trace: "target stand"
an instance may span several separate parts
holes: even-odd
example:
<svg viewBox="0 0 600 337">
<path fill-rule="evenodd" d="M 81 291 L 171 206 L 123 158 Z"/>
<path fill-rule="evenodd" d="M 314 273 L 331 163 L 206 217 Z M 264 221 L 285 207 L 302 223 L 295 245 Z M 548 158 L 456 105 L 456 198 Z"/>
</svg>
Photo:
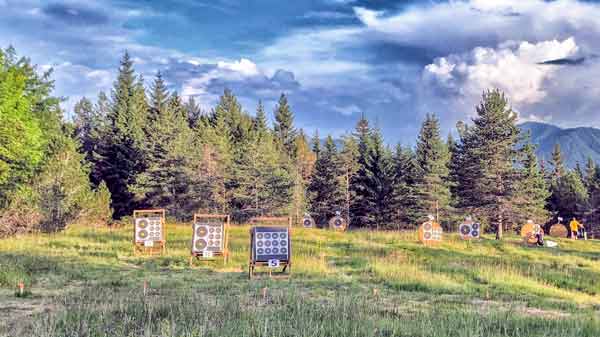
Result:
<svg viewBox="0 0 600 337">
<path fill-rule="evenodd" d="M 250 230 L 250 249 L 248 273 L 249 280 L 255 277 L 255 271 L 257 267 L 267 267 L 269 278 L 273 278 L 273 270 L 281 269 L 277 273 L 278 277 L 290 278 L 291 272 L 291 258 L 292 254 L 291 233 L 291 217 L 258 217 L 250 221 L 255 224 Z M 277 226 L 277 223 L 286 224 Z"/>
<path fill-rule="evenodd" d="M 418 238 L 421 243 L 427 246 L 434 246 L 441 243 L 443 239 L 443 230 L 440 224 L 433 220 L 431 220 L 421 224 L 418 229 Z"/>
<path fill-rule="evenodd" d="M 134 210 L 133 215 L 134 220 L 133 243 L 134 256 L 139 255 L 160 255 L 165 253 L 166 249 L 166 227 L 165 223 L 166 211 L 163 209 L 154 209 L 150 210 Z"/>
<path fill-rule="evenodd" d="M 194 268 L 194 262 L 205 262 L 217 260 L 222 258 L 224 266 L 227 262 L 229 257 L 228 240 L 229 236 L 230 216 L 223 214 L 194 214 L 192 229 L 193 230 L 192 237 L 189 264 L 190 268 Z"/>
<path fill-rule="evenodd" d="M 481 224 L 477 222 L 475 222 L 469 218 L 459 225 L 459 232 L 460 236 L 463 240 L 467 240 L 480 239 L 481 231 Z"/>
</svg>

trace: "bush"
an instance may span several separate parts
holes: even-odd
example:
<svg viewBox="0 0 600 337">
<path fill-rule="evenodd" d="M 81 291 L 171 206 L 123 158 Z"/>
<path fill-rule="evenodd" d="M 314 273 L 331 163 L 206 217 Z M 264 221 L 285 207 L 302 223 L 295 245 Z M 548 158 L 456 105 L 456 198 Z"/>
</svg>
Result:
<svg viewBox="0 0 600 337">
<path fill-rule="evenodd" d="M 108 224 L 112 218 L 113 211 L 110 205 L 111 201 L 111 195 L 105 182 L 102 182 L 95 191 L 91 191 L 83 206 L 83 209 L 76 222 L 92 226 L 103 226 Z"/>
<path fill-rule="evenodd" d="M 31 188 L 23 187 L 11 195 L 9 199 L 11 200 L 7 208 L 3 210 L 0 216 L 0 238 L 13 235 L 27 233 L 37 228 L 42 219 L 42 215 L 37 203 L 37 194 Z"/>
</svg>

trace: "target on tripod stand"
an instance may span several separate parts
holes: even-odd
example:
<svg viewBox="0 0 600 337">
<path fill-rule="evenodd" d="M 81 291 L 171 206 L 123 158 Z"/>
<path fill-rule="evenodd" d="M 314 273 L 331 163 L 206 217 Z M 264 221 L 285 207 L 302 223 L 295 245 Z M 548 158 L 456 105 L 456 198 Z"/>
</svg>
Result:
<svg viewBox="0 0 600 337">
<path fill-rule="evenodd" d="M 459 232 L 462 238 L 462 239 L 466 240 L 475 239 L 479 239 L 480 237 L 481 229 L 481 225 L 469 219 L 468 219 L 459 226 Z"/>
<path fill-rule="evenodd" d="M 289 233 L 289 228 L 285 227 L 255 227 L 252 229 L 251 242 L 254 262 L 266 262 L 270 260 L 289 261 L 291 245 Z"/>
<path fill-rule="evenodd" d="M 302 223 L 304 228 L 311 228 L 315 227 L 315 222 L 313 218 L 310 215 L 306 214 L 303 219 L 303 221 Z"/>
<path fill-rule="evenodd" d="M 329 224 L 330 229 L 336 230 L 339 231 L 345 231 L 347 227 L 347 223 L 345 219 L 341 216 L 337 215 L 330 219 Z"/>
<path fill-rule="evenodd" d="M 219 252 L 223 252 L 224 246 L 224 223 L 218 223 L 198 222 L 193 225 L 192 253 Z"/>
<path fill-rule="evenodd" d="M 424 223 L 419 226 L 418 231 L 419 241 L 426 245 L 432 244 L 436 244 L 441 242 L 443 238 L 443 230 L 441 226 L 435 221 L 431 220 Z"/>
</svg>

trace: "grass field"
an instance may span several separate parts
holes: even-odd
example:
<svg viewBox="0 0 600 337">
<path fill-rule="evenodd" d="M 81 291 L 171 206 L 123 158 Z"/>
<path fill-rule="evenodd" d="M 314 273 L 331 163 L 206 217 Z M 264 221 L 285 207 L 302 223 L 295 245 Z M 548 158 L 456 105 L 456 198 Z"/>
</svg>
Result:
<svg viewBox="0 0 600 337">
<path fill-rule="evenodd" d="M 62 233 L 51 235 L 32 235 L 0 240 L 0 336 L 541 336 L 600 336 L 600 242 L 559 240 L 560 249 L 523 247 L 518 237 L 509 237 L 502 243 L 487 238 L 477 242 L 464 242 L 452 234 L 441 246 L 429 248 L 418 244 L 415 233 L 353 231 L 345 233 L 297 228 L 293 232 L 293 271 L 291 279 L 271 279 L 265 274 L 252 281 L 247 280 L 248 245 L 248 226 L 233 226 L 230 239 L 231 259 L 227 265 L 216 261 L 195 269 L 188 268 L 191 226 L 170 224 L 168 228 L 168 251 L 164 257 L 134 257 L 131 242 L 131 227 L 112 231 L 75 226 Z M 26 291 L 24 298 L 16 296 L 16 283 L 25 281 Z M 143 291 L 145 280 L 149 287 L 146 296 Z"/>
</svg>

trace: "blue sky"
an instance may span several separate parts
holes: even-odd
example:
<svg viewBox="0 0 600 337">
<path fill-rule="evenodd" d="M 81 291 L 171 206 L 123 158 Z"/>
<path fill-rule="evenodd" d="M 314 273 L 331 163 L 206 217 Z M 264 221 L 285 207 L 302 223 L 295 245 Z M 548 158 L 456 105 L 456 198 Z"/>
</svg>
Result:
<svg viewBox="0 0 600 337">
<path fill-rule="evenodd" d="M 68 97 L 63 106 L 68 116 L 75 101 L 83 96 L 95 98 L 100 90 L 110 91 L 120 56 L 127 49 L 136 60 L 136 68 L 149 82 L 158 70 L 162 71 L 171 88 L 186 96 L 194 96 L 209 111 L 225 87 L 233 89 L 248 112 L 253 113 L 260 98 L 271 111 L 281 91 L 288 94 L 299 126 L 311 133 L 318 128 L 321 134 L 330 133 L 338 136 L 351 130 L 362 112 L 381 128 L 389 142 L 413 143 L 420 124 L 426 113 L 436 113 L 440 118 L 446 134 L 457 122 L 472 117 L 483 90 L 497 86 L 506 92 L 521 121 L 536 120 L 564 126 L 600 126 L 600 49 L 600 6 L 596 1 L 490 0 L 438 1 L 314 0 L 283 1 L 277 0 L 238 1 L 228 0 L 196 1 L 188 0 L 48 1 L 26 0 L 0 0 L 0 46 L 14 45 L 20 54 L 29 56 L 41 69 L 54 68 L 57 94 Z"/>
</svg>

